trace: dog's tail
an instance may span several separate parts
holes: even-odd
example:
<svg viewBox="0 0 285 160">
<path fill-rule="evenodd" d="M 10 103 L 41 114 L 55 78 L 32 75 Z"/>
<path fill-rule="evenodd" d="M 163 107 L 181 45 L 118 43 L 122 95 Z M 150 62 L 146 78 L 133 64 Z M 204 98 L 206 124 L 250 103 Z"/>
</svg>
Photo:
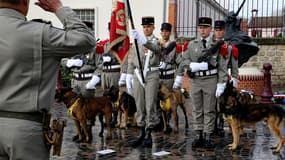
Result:
<svg viewBox="0 0 285 160">
<path fill-rule="evenodd" d="M 188 99 L 190 96 L 188 92 L 185 88 L 181 88 L 180 90 L 184 97 Z"/>
</svg>

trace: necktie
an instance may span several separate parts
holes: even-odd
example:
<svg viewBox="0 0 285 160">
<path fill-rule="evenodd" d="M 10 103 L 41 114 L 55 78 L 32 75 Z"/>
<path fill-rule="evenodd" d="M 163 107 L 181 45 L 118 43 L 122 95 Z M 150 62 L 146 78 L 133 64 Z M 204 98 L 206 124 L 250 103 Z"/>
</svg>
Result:
<svg viewBox="0 0 285 160">
<path fill-rule="evenodd" d="M 206 48 L 206 42 L 208 42 L 204 39 L 202 39 L 203 47 Z"/>
</svg>

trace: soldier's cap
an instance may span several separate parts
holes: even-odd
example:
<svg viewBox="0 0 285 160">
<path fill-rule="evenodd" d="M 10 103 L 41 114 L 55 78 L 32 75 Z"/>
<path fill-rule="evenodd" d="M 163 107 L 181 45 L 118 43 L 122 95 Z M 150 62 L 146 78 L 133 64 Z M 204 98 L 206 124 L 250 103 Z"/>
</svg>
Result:
<svg viewBox="0 0 285 160">
<path fill-rule="evenodd" d="M 161 30 L 160 28 L 161 32 L 163 30 L 171 31 L 172 27 L 173 26 L 169 23 L 162 23 L 161 26 Z"/>
<path fill-rule="evenodd" d="M 87 21 L 83 21 L 84 24 L 89 28 L 93 30 L 93 22 Z"/>
<path fill-rule="evenodd" d="M 224 29 L 225 27 L 225 21 L 223 20 L 216 20 L 214 23 L 214 29 Z"/>
<path fill-rule="evenodd" d="M 198 22 L 198 26 L 212 26 L 212 19 L 209 17 L 199 17 Z"/>
<path fill-rule="evenodd" d="M 153 25 L 154 23 L 154 17 L 150 16 L 144 16 L 146 17 L 142 17 L 142 24 L 140 25 Z"/>
</svg>

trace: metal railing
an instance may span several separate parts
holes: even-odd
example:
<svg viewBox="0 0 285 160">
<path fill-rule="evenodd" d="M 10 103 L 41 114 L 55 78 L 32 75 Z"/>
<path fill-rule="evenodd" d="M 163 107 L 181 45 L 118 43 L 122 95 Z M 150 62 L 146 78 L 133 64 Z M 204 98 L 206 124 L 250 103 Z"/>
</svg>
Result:
<svg viewBox="0 0 285 160">
<path fill-rule="evenodd" d="M 238 17 L 242 18 L 241 29 L 249 34 L 248 35 L 254 38 L 271 38 L 275 39 L 279 38 L 284 39 L 285 35 L 285 0 L 246 0 L 245 4 L 239 13 Z M 192 38 L 197 36 L 197 23 L 198 17 L 205 16 L 211 17 L 213 20 L 221 20 L 225 18 L 229 11 L 236 11 L 244 0 L 177 0 L 177 16 L 176 33 L 177 37 L 185 37 Z"/>
</svg>

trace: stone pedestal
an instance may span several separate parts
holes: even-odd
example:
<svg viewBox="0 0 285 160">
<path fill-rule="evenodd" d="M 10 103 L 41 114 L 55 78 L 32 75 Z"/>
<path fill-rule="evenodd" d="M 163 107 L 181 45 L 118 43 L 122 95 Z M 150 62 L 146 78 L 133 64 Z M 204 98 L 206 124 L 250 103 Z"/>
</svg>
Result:
<svg viewBox="0 0 285 160">
<path fill-rule="evenodd" d="M 251 67 L 247 67 L 245 68 L 239 68 L 239 74 L 238 79 L 239 81 L 238 86 L 238 90 L 244 90 L 251 91 L 257 96 L 261 96 L 263 88 L 264 80 L 264 76 L 262 72 L 257 68 Z"/>
<path fill-rule="evenodd" d="M 272 100 L 273 95 L 272 91 L 271 82 L 271 75 L 270 70 L 272 70 L 272 65 L 269 63 L 264 63 L 263 67 L 264 71 L 264 86 L 263 91 L 261 97 L 260 103 L 264 103 L 268 104 L 273 103 Z"/>
</svg>

